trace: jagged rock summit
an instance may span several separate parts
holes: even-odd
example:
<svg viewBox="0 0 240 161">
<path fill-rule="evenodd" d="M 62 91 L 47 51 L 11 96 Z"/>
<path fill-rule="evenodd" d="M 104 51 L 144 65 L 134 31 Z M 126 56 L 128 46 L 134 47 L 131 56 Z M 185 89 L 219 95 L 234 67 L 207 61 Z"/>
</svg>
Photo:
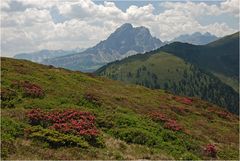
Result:
<svg viewBox="0 0 240 161">
<path fill-rule="evenodd" d="M 95 46 L 87 49 L 83 52 L 75 54 L 46 60 L 43 64 L 49 64 L 53 65 L 57 67 L 61 67 L 73 70 L 78 70 L 86 72 L 91 72 L 108 63 L 113 61 L 122 59 L 131 55 L 138 53 L 142 53 L 156 49 L 162 46 L 163 44 L 160 40 L 152 36 L 148 28 L 142 26 L 140 27 L 133 27 L 130 23 L 126 23 L 121 26 L 114 31 L 107 39 L 100 42 Z"/>
</svg>

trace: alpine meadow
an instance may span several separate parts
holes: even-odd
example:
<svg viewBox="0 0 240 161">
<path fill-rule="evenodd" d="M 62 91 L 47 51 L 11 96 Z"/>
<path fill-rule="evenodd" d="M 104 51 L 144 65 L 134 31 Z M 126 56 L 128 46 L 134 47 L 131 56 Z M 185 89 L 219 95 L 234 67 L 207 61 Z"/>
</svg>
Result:
<svg viewBox="0 0 240 161">
<path fill-rule="evenodd" d="M 60 0 L 49 1 L 3 0 L 1 4 L 1 117 L 1 160 L 239 160 L 239 27 L 239 0 L 207 1 L 183 0 L 171 1 L 160 0 L 154 1 L 131 1 L 76 0 L 72 1 Z"/>
</svg>

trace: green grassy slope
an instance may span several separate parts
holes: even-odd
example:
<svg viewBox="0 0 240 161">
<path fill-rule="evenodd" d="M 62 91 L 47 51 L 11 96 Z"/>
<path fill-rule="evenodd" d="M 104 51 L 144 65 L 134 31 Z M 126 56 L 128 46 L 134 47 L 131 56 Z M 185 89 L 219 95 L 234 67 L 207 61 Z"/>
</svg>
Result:
<svg viewBox="0 0 240 161">
<path fill-rule="evenodd" d="M 152 88 L 159 89 L 164 89 L 180 95 L 195 96 L 219 105 L 219 106 L 226 107 L 229 111 L 237 113 L 239 112 L 238 105 L 238 93 L 236 92 L 230 87 L 221 82 L 218 78 L 213 75 L 202 70 L 186 62 L 182 59 L 171 54 L 156 51 L 151 53 L 140 55 L 133 56 L 118 62 L 112 63 L 99 69 L 96 73 L 101 76 L 105 76 L 115 80 L 119 80 L 130 83 L 137 84 Z"/>
<path fill-rule="evenodd" d="M 239 88 L 238 89 L 239 83 L 239 31 L 237 33 L 224 37 L 216 41 L 204 46 L 200 46 L 183 43 L 178 42 L 167 45 L 159 49 L 159 50 L 167 52 L 172 53 L 177 56 L 180 57 L 189 62 L 211 72 L 224 82 L 232 87 L 238 92 Z"/>
<path fill-rule="evenodd" d="M 199 159 L 238 159 L 239 154 L 238 151 L 239 142 L 238 133 L 239 128 L 238 117 L 214 105 L 193 97 L 190 103 L 188 98 L 177 97 L 162 90 L 153 90 L 141 86 L 133 85 L 127 85 L 123 83 L 63 69 L 40 65 L 26 61 L 6 58 L 1 58 L 1 147 L 1 156 L 5 159 L 13 160 L 18 159 L 32 160 L 36 159 L 40 160 L 45 159 L 63 159 L 67 160 L 86 159 Z M 72 133 L 57 132 L 56 130 L 47 128 L 47 124 L 39 126 L 30 125 L 26 112 L 34 108 L 39 108 L 46 112 L 50 112 L 56 109 L 62 110 L 71 109 L 91 112 L 96 118 L 96 126 L 99 131 L 98 135 L 95 139 L 78 137 Z M 44 94 L 39 97 L 32 97 L 26 94 L 19 84 L 26 81 L 36 85 L 44 91 Z M 164 119 L 168 118 L 176 121 L 176 127 L 181 127 L 179 131 L 170 130 L 164 121 L 157 121 L 156 118 L 149 114 L 153 112 L 164 115 Z M 210 155 L 204 149 L 208 143 L 216 146 L 216 156 Z M 179 101 L 187 98 L 188 102 Z"/>
</svg>

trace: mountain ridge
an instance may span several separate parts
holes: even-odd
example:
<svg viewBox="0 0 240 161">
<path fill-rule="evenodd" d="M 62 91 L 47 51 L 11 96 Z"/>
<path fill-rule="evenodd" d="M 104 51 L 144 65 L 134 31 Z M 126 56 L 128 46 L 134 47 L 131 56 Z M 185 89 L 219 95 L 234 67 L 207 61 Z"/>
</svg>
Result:
<svg viewBox="0 0 240 161">
<path fill-rule="evenodd" d="M 239 56 L 239 52 L 238 54 L 239 48 L 239 32 L 236 32 L 236 33 L 226 36 L 218 40 L 203 46 L 194 45 L 185 43 L 177 42 L 170 44 L 166 45 L 159 49 L 159 51 L 164 51 L 172 53 L 177 56 L 183 58 L 183 59 L 200 67 L 211 72 L 216 75 L 222 75 L 226 77 L 229 77 L 239 82 L 238 78 L 239 76 L 239 62 L 238 64 Z M 235 87 L 230 84 L 237 92 L 238 90 L 238 83 L 235 83 Z M 229 82 L 224 82 L 227 83 Z"/>
<path fill-rule="evenodd" d="M 85 49 L 75 48 L 77 49 L 69 50 L 61 50 L 63 49 L 55 50 L 51 50 L 45 49 L 38 51 L 26 53 L 21 53 L 14 55 L 14 57 L 13 58 L 29 60 L 35 62 L 42 63 L 45 59 L 49 59 L 63 56 L 70 55 L 74 53 L 80 52 L 81 51 Z"/>
<path fill-rule="evenodd" d="M 197 45 L 205 45 L 212 42 L 218 40 L 216 39 L 220 39 L 214 35 L 210 34 L 212 33 L 207 32 L 203 34 L 199 32 L 194 32 L 196 33 L 188 34 L 184 34 L 177 37 L 170 41 L 173 42 L 179 42 L 192 44 Z"/>
<path fill-rule="evenodd" d="M 101 41 L 96 45 L 92 47 L 87 49 L 83 52 L 77 54 L 46 60 L 43 64 L 50 64 L 59 67 L 63 67 L 74 70 L 80 70 L 89 72 L 93 71 L 109 62 L 117 60 L 137 53 L 141 53 L 153 50 L 158 48 L 164 44 L 158 39 L 151 36 L 150 32 L 147 28 L 143 27 L 133 27 L 131 24 L 127 23 L 121 26 L 114 31 L 106 40 Z"/>
</svg>

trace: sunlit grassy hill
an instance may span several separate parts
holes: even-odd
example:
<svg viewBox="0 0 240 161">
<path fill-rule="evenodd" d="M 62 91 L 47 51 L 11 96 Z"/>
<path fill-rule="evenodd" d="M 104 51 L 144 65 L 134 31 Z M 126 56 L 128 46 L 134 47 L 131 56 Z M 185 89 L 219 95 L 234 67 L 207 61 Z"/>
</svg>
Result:
<svg viewBox="0 0 240 161">
<path fill-rule="evenodd" d="M 127 84 L 79 72 L 75 72 L 50 66 L 45 66 L 27 61 L 5 58 L 1 58 L 1 158 L 10 160 L 19 159 L 31 160 L 54 159 L 74 160 L 81 159 L 238 159 L 239 155 L 238 150 L 239 142 L 239 137 L 238 133 L 239 127 L 238 116 L 230 113 L 217 106 L 202 100 L 195 98 L 190 98 L 173 95 L 163 90 L 153 90 L 140 86 Z"/>
</svg>

